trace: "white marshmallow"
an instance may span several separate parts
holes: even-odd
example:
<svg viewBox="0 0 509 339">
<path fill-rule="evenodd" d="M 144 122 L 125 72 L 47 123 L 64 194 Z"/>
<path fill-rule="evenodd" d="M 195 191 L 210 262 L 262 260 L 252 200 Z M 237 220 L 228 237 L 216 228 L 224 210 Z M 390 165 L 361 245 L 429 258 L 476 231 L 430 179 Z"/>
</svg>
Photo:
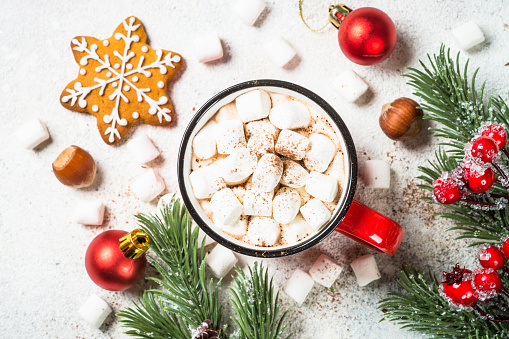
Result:
<svg viewBox="0 0 509 339">
<path fill-rule="evenodd" d="M 263 246 L 271 246 L 275 245 L 278 240 L 280 236 L 280 228 L 278 223 L 273 219 L 269 217 L 251 217 L 248 227 L 248 237 L 250 242 L 256 245 Z"/>
<path fill-rule="evenodd" d="M 232 9 L 232 10 L 246 25 L 253 26 L 256 21 L 265 8 L 266 6 L 265 2 L 261 0 L 237 0 Z"/>
<path fill-rule="evenodd" d="M 153 160 L 158 157 L 160 153 L 149 138 L 145 135 L 141 134 L 130 140 L 127 145 L 127 149 L 129 153 L 129 158 L 134 162 L 141 165 L 149 162 Z"/>
<path fill-rule="evenodd" d="M 342 98 L 346 101 L 350 103 L 354 102 L 359 98 L 367 91 L 369 87 L 361 77 L 351 70 L 346 70 L 338 76 L 337 84 L 335 87 Z"/>
<path fill-rule="evenodd" d="M 103 224 L 104 214 L 105 208 L 104 204 L 100 201 L 96 200 L 81 200 L 76 203 L 74 211 L 74 218 L 75 222 L 84 225 L 91 225 L 98 226 Z"/>
<path fill-rule="evenodd" d="M 215 32 L 211 31 L 204 31 L 198 36 L 196 36 L 193 42 L 194 46 L 195 56 L 200 62 L 204 63 L 219 59 L 223 57 L 223 50 L 221 42 L 218 36 Z"/>
<path fill-rule="evenodd" d="M 224 225 L 231 225 L 238 221 L 242 213 L 243 207 L 233 192 L 230 188 L 225 188 L 215 193 L 212 197 L 210 208 L 211 208 L 213 215 L 214 222 L 217 222 Z"/>
<path fill-rule="evenodd" d="M 475 22 L 470 21 L 457 27 L 451 31 L 452 36 L 462 50 L 468 50 L 477 45 L 484 42 L 485 38 L 483 32 Z"/>
<path fill-rule="evenodd" d="M 289 224 L 282 225 L 283 231 L 283 238 L 287 244 L 292 244 L 296 243 L 307 236 L 313 232 L 313 230 L 311 227 L 304 219 L 301 215 L 297 215 Z"/>
<path fill-rule="evenodd" d="M 229 185 L 235 185 L 243 183 L 253 173 L 257 166 L 258 160 L 257 155 L 246 148 L 240 148 L 234 150 L 231 154 L 222 161 L 220 166 L 221 168 L 221 175 L 225 182 Z"/>
<path fill-rule="evenodd" d="M 247 145 L 248 149 L 255 153 L 258 156 L 262 156 L 267 153 L 275 153 L 274 144 L 274 139 L 272 135 L 268 134 L 258 134 L 253 136 L 248 140 Z"/>
<path fill-rule="evenodd" d="M 214 163 L 208 166 L 200 168 L 190 173 L 189 178 L 194 194 L 197 199 L 205 199 L 209 198 L 216 192 L 226 186 L 224 181 L 221 176 L 221 168 L 216 164 Z"/>
<path fill-rule="evenodd" d="M 303 159 L 304 164 L 307 169 L 323 173 L 329 166 L 335 155 L 336 151 L 336 147 L 334 143 L 330 139 L 330 138 L 322 134 L 314 133 L 309 136 L 309 142 L 310 144 L 309 149 Z"/>
<path fill-rule="evenodd" d="M 279 154 L 289 158 L 293 160 L 299 160 L 303 159 L 309 146 L 309 139 L 302 135 L 296 132 L 289 130 L 282 130 L 278 138 L 277 142 L 275 146 L 275 151 Z"/>
<path fill-rule="evenodd" d="M 299 211 L 301 205 L 301 201 L 299 193 L 295 190 L 291 188 L 287 187 L 283 187 L 278 190 L 273 200 L 273 218 L 277 221 L 282 224 L 287 224 L 291 222 L 295 218 Z"/>
<path fill-rule="evenodd" d="M 217 153 L 216 148 L 215 129 L 216 123 L 211 121 L 206 124 L 200 130 L 195 136 L 192 144 L 193 148 L 193 152 L 198 159 L 208 159 L 212 157 Z"/>
<path fill-rule="evenodd" d="M 234 253 L 229 249 L 218 244 L 214 248 L 208 255 L 206 259 L 206 263 L 213 275 L 218 278 L 222 278 L 234 267 L 238 260 Z"/>
<path fill-rule="evenodd" d="M 356 259 L 350 264 L 356 276 L 359 286 L 365 286 L 369 284 L 369 283 L 373 281 L 382 278 L 380 273 L 374 257 L 372 254 L 367 254 Z"/>
<path fill-rule="evenodd" d="M 239 219 L 237 221 L 230 225 L 225 225 L 218 221 L 214 218 L 214 224 L 220 229 L 224 232 L 234 237 L 240 237 L 244 236 L 247 232 L 248 222 L 248 217 L 244 215 L 241 215 Z"/>
<path fill-rule="evenodd" d="M 269 217 L 272 216 L 273 198 L 274 194 L 273 191 L 269 192 L 263 192 L 252 188 L 246 190 L 244 198 L 244 214 L 251 216 L 265 216 Z"/>
<path fill-rule="evenodd" d="M 205 239 L 205 243 L 204 245 L 205 247 L 212 244 L 216 243 L 217 242 L 210 237 L 200 228 L 199 230 L 198 237 L 198 244 L 201 246 L 203 239 Z"/>
<path fill-rule="evenodd" d="M 272 124 L 269 119 L 264 119 L 260 120 L 247 123 L 245 127 L 246 132 L 246 136 L 248 139 L 260 134 L 268 134 L 272 135 L 274 140 L 276 140 L 279 134 L 279 129 Z"/>
<path fill-rule="evenodd" d="M 279 182 L 282 175 L 283 169 L 283 165 L 281 159 L 277 155 L 271 154 L 266 154 L 259 160 L 258 165 L 256 169 L 253 174 L 252 180 L 255 187 L 259 190 L 265 192 L 270 192 L 276 187 Z"/>
<path fill-rule="evenodd" d="M 275 126 L 280 129 L 295 129 L 308 127 L 311 121 L 311 116 L 307 107 L 303 104 L 299 102 L 295 101 L 288 101 L 275 106 L 270 110 L 269 118 L 270 122 Z"/>
<path fill-rule="evenodd" d="M 131 188 L 135 195 L 145 202 L 149 202 L 155 198 L 164 191 L 165 187 L 166 187 L 163 179 L 159 175 L 159 174 L 152 169 L 149 169 L 143 174 L 132 184 Z"/>
<path fill-rule="evenodd" d="M 336 197 L 338 190 L 338 184 L 337 180 L 332 177 L 323 174 L 312 170 L 306 183 L 305 189 L 307 193 L 314 197 L 326 202 L 332 202 Z"/>
<path fill-rule="evenodd" d="M 306 272 L 300 269 L 296 269 L 293 273 L 290 278 L 285 285 L 284 292 L 295 301 L 300 305 L 304 302 L 307 296 L 312 289 L 314 284 L 313 278 Z"/>
<path fill-rule="evenodd" d="M 327 208 L 320 200 L 316 199 L 311 199 L 304 205 L 300 209 L 301 213 L 310 226 L 316 231 L 317 231 L 330 220 L 331 216 L 331 212 Z"/>
<path fill-rule="evenodd" d="M 366 187 L 375 188 L 390 188 L 390 165 L 386 161 L 382 160 L 367 160 L 364 165 L 364 182 Z"/>
<path fill-rule="evenodd" d="M 246 142 L 244 132 L 243 123 L 239 120 L 228 120 L 217 123 L 215 130 L 217 149 L 218 153 L 223 154 L 229 154 L 233 152 L 233 150 L 240 148 L 246 148 Z"/>
<path fill-rule="evenodd" d="M 270 59 L 274 62 L 274 64 L 280 67 L 283 67 L 291 61 L 295 57 L 297 53 L 295 50 L 286 40 L 279 36 L 268 39 L 264 46 L 265 51 Z"/>
<path fill-rule="evenodd" d="M 260 90 L 254 90 L 243 94 L 236 98 L 236 106 L 238 114 L 241 120 L 245 123 L 252 121 L 259 120 L 268 117 L 270 111 L 271 105 L 271 99 L 269 95 L 266 91 Z"/>
<path fill-rule="evenodd" d="M 240 185 L 236 186 L 230 187 L 235 195 L 239 201 L 243 204 L 246 188 L 244 185 Z"/>
<path fill-rule="evenodd" d="M 239 117 L 237 111 L 236 106 L 234 102 L 231 102 L 221 107 L 218 111 L 214 116 L 214 121 L 218 123 L 223 121 L 232 120 L 239 120 Z"/>
<path fill-rule="evenodd" d="M 112 311 L 109 305 L 101 298 L 94 294 L 89 297 L 84 304 L 80 307 L 79 311 L 80 317 L 84 320 L 92 327 L 98 330 L 109 315 Z"/>
<path fill-rule="evenodd" d="M 337 279 L 342 271 L 342 267 L 331 258 L 323 254 L 322 253 L 309 271 L 309 273 L 313 278 L 316 282 L 325 287 L 330 288 Z"/>
<path fill-rule="evenodd" d="M 342 152 L 338 151 L 329 167 L 326 171 L 325 174 L 333 177 L 337 179 L 340 184 L 344 182 L 345 171 L 344 156 Z"/>
<path fill-rule="evenodd" d="M 291 160 L 286 159 L 282 161 L 283 163 L 283 173 L 280 182 L 284 185 L 293 188 L 297 188 L 302 187 L 306 184 L 309 174 L 306 169 L 296 162 Z"/>
<path fill-rule="evenodd" d="M 15 132 L 15 136 L 21 146 L 25 148 L 30 150 L 34 148 L 49 138 L 49 133 L 46 126 L 42 121 L 37 118 L 32 118 L 21 125 L 19 129 Z"/>
</svg>

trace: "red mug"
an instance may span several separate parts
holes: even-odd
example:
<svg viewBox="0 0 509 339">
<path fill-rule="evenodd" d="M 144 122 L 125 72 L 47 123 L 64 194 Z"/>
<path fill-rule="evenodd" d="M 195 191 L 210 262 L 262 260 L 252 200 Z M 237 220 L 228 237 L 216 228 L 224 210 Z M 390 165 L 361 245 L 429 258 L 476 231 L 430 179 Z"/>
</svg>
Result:
<svg viewBox="0 0 509 339">
<path fill-rule="evenodd" d="M 222 245 L 236 252 L 252 256 L 263 257 L 277 257 L 289 255 L 302 251 L 317 244 L 335 230 L 371 249 L 391 255 L 396 252 L 402 240 L 404 233 L 403 228 L 394 221 L 373 210 L 354 199 L 358 170 L 356 153 L 354 143 L 348 129 L 339 115 L 329 104 L 313 92 L 295 84 L 277 80 L 255 80 L 238 84 L 228 88 L 215 95 L 200 108 L 189 123 L 183 136 L 179 151 L 178 168 L 178 177 L 180 192 L 184 202 L 194 220 L 205 233 Z M 345 160 L 345 179 L 343 184 L 341 197 L 331 218 L 320 230 L 294 244 L 271 247 L 261 247 L 248 244 L 229 236 L 221 231 L 210 221 L 194 196 L 189 180 L 191 170 L 192 140 L 196 134 L 217 111 L 222 106 L 232 101 L 238 96 L 255 88 L 259 88 L 274 92 L 290 95 L 309 104 L 314 109 L 320 112 L 329 122 L 336 132 L 340 141 Z"/>
</svg>

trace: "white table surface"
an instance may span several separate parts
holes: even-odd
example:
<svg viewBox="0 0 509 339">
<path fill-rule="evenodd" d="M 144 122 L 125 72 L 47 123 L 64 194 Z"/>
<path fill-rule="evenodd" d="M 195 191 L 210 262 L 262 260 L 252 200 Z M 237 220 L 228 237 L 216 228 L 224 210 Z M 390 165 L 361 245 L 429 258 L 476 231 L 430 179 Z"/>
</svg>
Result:
<svg viewBox="0 0 509 339">
<path fill-rule="evenodd" d="M 385 10 L 395 22 L 398 32 L 398 45 L 389 60 L 377 66 L 363 67 L 349 62 L 339 51 L 336 30 L 331 27 L 318 34 L 307 30 L 299 18 L 296 0 L 267 0 L 267 8 L 255 27 L 246 26 L 229 11 L 232 0 L 200 1 L 54 1 L 2 0 L 0 4 L 0 203 L 0 228 L 2 235 L 3 262 L 0 277 L 0 327 L 4 338 L 119 338 L 124 336 L 118 322 L 111 316 L 100 330 L 93 330 L 78 317 L 77 310 L 90 294 L 96 293 L 107 301 L 115 311 L 129 305 L 149 284 L 143 281 L 126 292 L 108 292 L 94 285 L 87 275 L 84 266 L 84 252 L 94 236 L 107 229 L 134 229 L 134 213 L 154 211 L 156 202 L 144 204 L 129 191 L 130 184 L 144 169 L 131 163 L 124 143 L 117 147 L 109 147 L 100 139 L 93 116 L 65 110 L 58 101 L 63 87 L 76 76 L 78 68 L 69 49 L 70 39 L 80 34 L 107 39 L 121 21 L 132 14 L 138 16 L 144 24 L 153 47 L 177 51 L 186 58 L 186 66 L 171 87 L 170 96 L 178 116 L 177 126 L 170 128 L 138 126 L 131 135 L 147 133 L 163 154 L 153 165 L 162 175 L 170 192 L 176 189 L 176 165 L 178 146 L 184 129 L 196 109 L 215 93 L 238 82 L 259 78 L 272 78 L 295 82 L 319 94 L 339 112 L 354 136 L 361 169 L 365 159 L 382 159 L 391 163 L 393 184 L 390 190 L 365 189 L 360 181 L 356 195 L 361 201 L 398 221 L 407 230 L 402 246 L 394 257 L 375 255 L 383 278 L 360 289 L 348 263 L 369 250 L 335 233 L 309 251 L 289 257 L 269 261 L 277 285 L 282 286 L 296 267 L 308 270 L 321 251 L 344 265 L 344 271 L 333 287 L 335 292 L 316 286 L 301 308 L 283 294 L 282 305 L 291 309 L 288 321 L 297 338 L 317 338 L 329 335 L 342 338 L 419 338 L 387 322 L 378 323 L 382 313 L 375 306 L 395 284 L 397 269 L 404 263 L 430 268 L 437 274 L 456 263 L 474 265 L 474 250 L 463 249 L 467 241 L 454 241 L 455 233 L 443 233 L 450 223 L 431 215 L 440 209 L 428 206 L 418 199 L 423 193 L 415 187 L 417 167 L 432 157 L 434 146 L 427 130 L 410 142 L 394 143 L 383 134 L 377 123 L 382 104 L 403 96 L 411 96 L 412 91 L 401 75 L 407 66 L 418 66 L 418 60 L 438 51 L 442 41 L 458 51 L 447 31 L 469 20 L 476 20 L 488 39 L 482 46 L 463 55 L 470 57 L 472 68 L 482 66 L 478 83 L 488 78 L 487 92 L 508 93 L 509 67 L 503 67 L 509 60 L 509 7 L 506 1 L 452 1 L 424 0 L 420 1 L 368 0 L 348 3 L 351 7 L 372 6 Z M 52 174 L 51 163 L 62 150 L 73 143 L 85 148 L 93 155 L 98 165 L 97 179 L 89 189 L 71 189 L 60 184 Z M 370 92 L 355 104 L 346 104 L 333 90 L 334 77 L 347 67 L 355 70 L 370 86 Z M 194 59 L 190 38 L 208 29 L 218 32 L 225 50 L 225 57 L 220 61 L 204 65 Z M 106 222 L 103 227 L 85 227 L 70 221 L 73 202 L 82 198 L 99 198 L 107 205 Z M 31 117 L 38 117 L 47 124 L 52 138 L 33 151 L 21 149 L 11 134 L 20 124 Z M 261 47 L 263 40 L 280 33 L 298 52 L 299 57 L 287 68 L 277 68 L 266 58 Z M 313 26 L 319 26 L 326 20 L 328 1 L 304 0 L 305 16 Z M 229 319 L 228 293 L 225 288 L 225 322 Z"/>
</svg>

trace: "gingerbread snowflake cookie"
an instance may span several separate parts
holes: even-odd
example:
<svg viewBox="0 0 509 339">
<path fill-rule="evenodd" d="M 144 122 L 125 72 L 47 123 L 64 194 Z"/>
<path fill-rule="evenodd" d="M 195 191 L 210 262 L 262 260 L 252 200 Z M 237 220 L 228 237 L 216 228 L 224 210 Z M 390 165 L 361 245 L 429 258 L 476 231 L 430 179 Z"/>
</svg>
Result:
<svg viewBox="0 0 509 339">
<path fill-rule="evenodd" d="M 60 101 L 64 107 L 74 111 L 90 113 L 96 117 L 98 129 L 104 141 L 109 144 L 114 144 L 120 141 L 129 131 L 130 127 L 134 124 L 143 122 L 152 125 L 170 125 L 174 111 L 167 94 L 167 82 L 175 76 L 183 64 L 183 59 L 179 54 L 164 50 L 155 50 L 147 45 L 147 36 L 142 24 L 136 17 L 132 16 L 119 25 L 110 38 L 102 40 L 91 37 L 80 36 L 71 40 L 71 47 L 76 61 L 80 66 L 78 77 L 67 85 L 61 94 Z"/>
</svg>

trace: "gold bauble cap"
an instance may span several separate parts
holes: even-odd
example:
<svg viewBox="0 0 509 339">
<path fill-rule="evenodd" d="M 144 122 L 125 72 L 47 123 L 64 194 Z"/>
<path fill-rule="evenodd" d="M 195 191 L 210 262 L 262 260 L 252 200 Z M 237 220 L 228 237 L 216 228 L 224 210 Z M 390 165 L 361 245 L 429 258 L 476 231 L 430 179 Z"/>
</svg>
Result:
<svg viewBox="0 0 509 339">
<path fill-rule="evenodd" d="M 329 16 L 328 18 L 330 23 L 338 29 L 339 29 L 340 26 L 345 17 L 351 12 L 352 12 L 352 9 L 347 6 L 343 4 L 339 4 L 337 5 L 331 5 L 329 8 Z"/>
<path fill-rule="evenodd" d="M 147 233 L 143 232 L 138 229 L 136 229 L 119 239 L 120 243 L 120 249 L 124 254 L 125 257 L 131 259 L 137 259 L 143 255 L 150 247 L 151 243 L 150 239 Z"/>
</svg>

